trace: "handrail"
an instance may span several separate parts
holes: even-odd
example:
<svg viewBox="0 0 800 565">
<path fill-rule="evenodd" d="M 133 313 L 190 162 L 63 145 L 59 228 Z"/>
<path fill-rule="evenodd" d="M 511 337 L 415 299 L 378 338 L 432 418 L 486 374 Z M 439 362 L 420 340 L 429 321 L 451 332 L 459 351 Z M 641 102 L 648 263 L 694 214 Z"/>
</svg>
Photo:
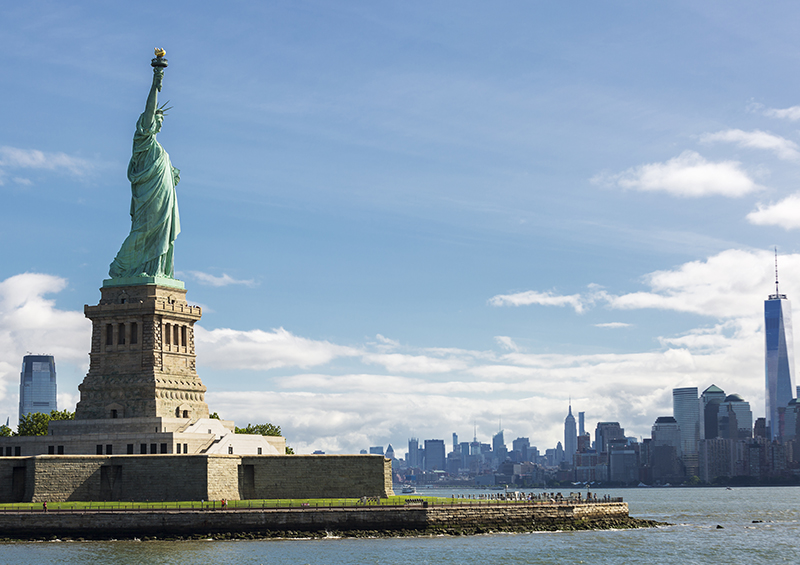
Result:
<svg viewBox="0 0 800 565">
<path fill-rule="evenodd" d="M 53 507 L 47 509 L 31 506 L 32 503 L 14 503 L 0 506 L 0 514 L 88 513 L 109 512 L 153 512 L 160 513 L 195 512 L 290 511 L 299 511 L 304 512 L 321 510 L 344 509 L 398 509 L 415 510 L 421 508 L 427 501 L 427 508 L 442 507 L 470 508 L 494 506 L 498 507 L 517 506 L 554 506 L 558 507 L 610 503 L 623 503 L 623 497 L 610 497 L 591 501 L 570 499 L 554 501 L 544 500 L 515 500 L 511 501 L 478 499 L 447 499 L 447 501 L 433 501 L 416 498 L 408 505 L 405 500 L 391 503 L 363 503 L 355 498 L 353 503 L 323 505 L 289 501 L 283 507 L 280 500 L 275 504 L 266 505 L 266 500 L 251 500 L 233 501 L 233 504 L 222 507 L 221 501 L 202 502 L 199 508 L 193 502 L 176 503 L 175 507 L 151 507 L 148 502 L 120 504 L 116 509 L 112 503 L 104 503 L 93 508 L 89 505 L 69 508 Z"/>
</svg>

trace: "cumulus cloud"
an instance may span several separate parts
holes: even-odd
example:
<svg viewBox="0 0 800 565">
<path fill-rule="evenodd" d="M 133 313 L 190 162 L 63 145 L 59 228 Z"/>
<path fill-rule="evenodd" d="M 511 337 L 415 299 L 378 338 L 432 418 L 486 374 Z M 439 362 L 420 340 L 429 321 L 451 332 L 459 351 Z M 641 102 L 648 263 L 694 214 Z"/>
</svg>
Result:
<svg viewBox="0 0 800 565">
<path fill-rule="evenodd" d="M 645 275 L 642 280 L 650 289 L 622 294 L 613 294 L 589 284 L 589 293 L 562 297 L 531 291 L 510 295 L 499 295 L 489 299 L 491 305 L 580 305 L 576 312 L 583 312 L 586 307 L 600 303 L 610 308 L 624 310 L 655 309 L 696 314 L 723 319 L 752 315 L 759 305 L 751 299 L 753 295 L 763 294 L 770 288 L 771 266 L 771 255 L 768 251 L 758 252 L 730 249 L 704 260 L 688 262 L 670 270 L 660 270 Z M 782 262 L 787 270 L 796 270 L 800 281 L 800 264 L 796 255 L 782 257 Z M 620 323 L 598 324 L 598 327 L 623 327 Z M 540 295 L 546 299 L 537 300 Z"/>
<path fill-rule="evenodd" d="M 363 356 L 364 362 L 383 366 L 391 372 L 412 373 L 444 373 L 464 369 L 467 365 L 467 361 L 462 358 L 452 356 L 447 358 L 438 358 L 425 355 L 416 355 L 397 353 L 368 353 Z"/>
<path fill-rule="evenodd" d="M 779 158 L 787 160 L 797 160 L 800 156 L 800 149 L 796 143 L 783 137 L 758 130 L 748 132 L 738 129 L 731 129 L 701 136 L 701 141 L 706 143 L 719 142 L 729 142 L 737 144 L 739 147 L 763 149 L 771 151 L 776 154 Z"/>
<path fill-rule="evenodd" d="M 196 325 L 199 371 L 209 391 L 207 397 L 211 410 L 242 423 L 271 421 L 281 426 L 290 444 L 303 454 L 319 448 L 330 453 L 354 453 L 363 448 L 391 443 L 402 455 L 408 437 L 427 439 L 448 437 L 453 431 L 471 438 L 475 422 L 479 439 L 489 441 L 501 417 L 508 441 L 524 435 L 542 450 L 561 440 L 569 395 L 574 409 L 586 412 L 587 422 L 617 419 L 631 436 L 647 436 L 655 417 L 671 413 L 671 388 L 682 386 L 706 387 L 713 382 L 730 393 L 741 393 L 754 407 L 763 406 L 763 298 L 773 290 L 771 252 L 732 250 L 643 276 L 643 291 L 627 293 L 602 290 L 592 284 L 576 301 L 612 309 L 661 309 L 698 315 L 690 328 L 675 335 L 653 336 L 658 342 L 648 350 L 576 354 L 569 351 L 521 351 L 512 338 L 499 334 L 485 349 L 409 346 L 381 334 L 353 347 L 299 336 L 282 328 L 267 330 L 206 329 Z M 30 274 L 13 277 L 0 284 L 0 352 L 4 352 L 0 366 L 7 391 L 17 384 L 20 358 L 37 332 L 56 332 L 45 337 L 50 353 L 57 347 L 63 356 L 85 361 L 89 343 L 89 325 L 80 312 L 61 312 L 46 297 L 63 289 L 67 282 L 57 277 Z M 800 255 L 781 255 L 782 291 L 800 297 Z M 6 397 L 0 404 L 12 414 L 16 404 Z M 622 327 L 620 322 L 607 322 L 599 327 Z M 231 390 L 232 379 L 236 379 L 240 390 Z M 62 388 L 62 397 L 76 392 Z"/>
<path fill-rule="evenodd" d="M 189 271 L 189 274 L 199 282 L 204 285 L 216 287 L 222 287 L 232 285 L 242 285 L 250 287 L 258 286 L 254 279 L 241 280 L 235 279 L 224 273 L 220 276 L 216 276 L 199 271 Z"/>
<path fill-rule="evenodd" d="M 87 160 L 71 156 L 61 152 L 52 153 L 33 149 L 23 149 L 7 146 L 0 146 L 0 178 L 7 170 L 28 169 L 34 169 L 56 171 L 65 171 L 75 176 L 84 176 L 93 169 L 93 164 Z M 24 184 L 30 184 L 31 180 L 24 178 L 17 178 L 17 182 Z"/>
<path fill-rule="evenodd" d="M 788 108 L 782 109 L 764 109 L 763 112 L 765 116 L 782 119 L 786 119 L 790 121 L 795 121 L 800 120 L 800 106 L 793 106 Z"/>
<path fill-rule="evenodd" d="M 778 202 L 773 204 L 766 205 L 758 203 L 756 210 L 751 212 L 747 215 L 747 220 L 751 223 L 757 225 L 773 225 L 781 227 L 787 230 L 800 228 L 800 194 L 793 194 Z"/>
<path fill-rule="evenodd" d="M 734 249 L 722 252 L 705 260 L 688 262 L 670 270 L 656 271 L 645 276 L 644 281 L 652 289 L 648 292 L 637 292 L 619 295 L 606 295 L 609 307 L 627 310 L 649 308 L 678 311 L 725 319 L 742 316 L 751 316 L 759 311 L 760 302 L 752 298 L 769 293 L 771 282 L 772 255 L 767 251 L 747 251 Z M 791 255 L 781 259 L 787 269 L 796 270 L 798 257 Z"/>
<path fill-rule="evenodd" d="M 336 345 L 326 341 L 319 341 L 297 336 L 281 327 L 270 331 L 258 330 L 242 331 L 224 328 L 220 329 L 207 330 L 201 326 L 195 325 L 195 338 L 197 343 L 198 359 L 211 367 L 227 369 L 266 370 L 282 367 L 295 367 L 306 368 L 327 363 L 339 357 L 354 356 L 359 354 L 358 350 L 349 347 Z"/>
<path fill-rule="evenodd" d="M 516 306 L 535 305 L 558 306 L 570 306 L 578 313 L 583 313 L 585 306 L 585 298 L 579 294 L 569 295 L 556 295 L 549 291 L 545 292 L 533 291 L 524 291 L 524 292 L 502 295 L 497 295 L 489 299 L 489 304 L 493 306 Z"/>
<path fill-rule="evenodd" d="M 506 336 L 495 336 L 495 339 L 498 344 L 505 349 L 510 351 L 517 352 L 520 350 L 517 344 L 510 337 Z"/>
<path fill-rule="evenodd" d="M 66 311 L 56 308 L 55 303 L 49 296 L 60 292 L 68 285 L 65 279 L 46 274 L 26 273 L 7 278 L 0 283 L 0 409 L 9 414 L 16 414 L 16 408 L 19 373 L 22 357 L 28 352 L 54 355 L 58 365 L 67 364 L 77 365 L 84 372 L 88 364 L 88 347 L 90 336 L 90 323 L 81 312 Z"/>
<path fill-rule="evenodd" d="M 594 177 L 591 182 L 648 192 L 664 192 L 681 197 L 699 197 L 715 195 L 733 197 L 738 197 L 762 189 L 741 167 L 741 163 L 733 161 L 709 162 L 698 153 L 686 150 L 680 155 L 664 163 L 651 163 L 632 168 L 617 174 L 601 174 Z"/>
</svg>

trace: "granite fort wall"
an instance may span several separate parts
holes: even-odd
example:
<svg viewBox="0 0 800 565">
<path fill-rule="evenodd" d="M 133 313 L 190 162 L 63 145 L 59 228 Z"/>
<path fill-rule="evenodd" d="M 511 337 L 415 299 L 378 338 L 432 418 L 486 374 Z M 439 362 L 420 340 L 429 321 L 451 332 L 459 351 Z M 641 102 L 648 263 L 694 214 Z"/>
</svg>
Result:
<svg viewBox="0 0 800 565">
<path fill-rule="evenodd" d="M 93 501 L 133 500 L 138 501 L 171 501 L 272 498 L 332 498 L 383 497 L 391 495 L 391 462 L 380 456 L 311 456 L 151 455 L 90 456 L 84 455 L 45 455 L 32 457 L 0 457 L 0 502 Z"/>
<path fill-rule="evenodd" d="M 585 519 L 600 521 L 611 518 L 620 519 L 628 517 L 627 505 L 623 503 L 557 505 L 543 504 L 507 504 L 443 507 L 383 507 L 243 510 L 227 511 L 112 511 L 73 513 L 0 513 L 0 534 L 12 537 L 46 536 L 109 537 L 128 535 L 148 535 L 165 536 L 237 532 L 248 533 L 293 531 L 358 530 L 390 531 L 453 527 L 513 527 L 534 529 L 536 525 L 569 521 L 581 516 Z"/>
<path fill-rule="evenodd" d="M 291 456 L 242 456 L 242 499 L 305 498 L 385 497 L 393 495 L 391 479 L 391 461 L 376 455 L 295 455 Z"/>
</svg>

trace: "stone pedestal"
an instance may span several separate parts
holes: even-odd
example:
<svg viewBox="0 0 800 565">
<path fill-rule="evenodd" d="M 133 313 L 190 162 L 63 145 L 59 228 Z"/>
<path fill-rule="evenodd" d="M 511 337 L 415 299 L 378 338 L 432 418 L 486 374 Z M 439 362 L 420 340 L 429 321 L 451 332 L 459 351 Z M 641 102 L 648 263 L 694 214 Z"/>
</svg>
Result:
<svg viewBox="0 0 800 565">
<path fill-rule="evenodd" d="M 91 420 L 125 418 L 182 418 L 189 422 L 208 417 L 209 411 L 203 395 L 207 390 L 196 373 L 193 325 L 201 318 L 201 308 L 187 304 L 183 284 L 154 284 L 104 285 L 100 303 L 95 306 L 85 306 L 85 314 L 93 323 L 89 371 L 79 388 L 81 396 L 76 408 L 75 420 Z"/>
</svg>

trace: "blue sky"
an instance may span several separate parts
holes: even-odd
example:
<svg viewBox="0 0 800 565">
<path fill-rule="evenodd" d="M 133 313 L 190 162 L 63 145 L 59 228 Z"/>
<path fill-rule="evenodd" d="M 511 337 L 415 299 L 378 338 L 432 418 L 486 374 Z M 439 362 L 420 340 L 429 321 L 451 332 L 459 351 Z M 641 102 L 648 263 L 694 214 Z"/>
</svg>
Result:
<svg viewBox="0 0 800 565">
<path fill-rule="evenodd" d="M 192 302 L 205 307 L 198 334 L 198 372 L 208 388 L 210 408 L 240 423 L 269 421 L 281 425 L 290 445 L 302 452 L 348 453 L 391 442 L 402 453 L 408 437 L 448 438 L 452 432 L 487 440 L 501 422 L 508 441 L 524 435 L 542 450 L 560 441 L 569 398 L 592 430 L 598 420 L 618 420 L 631 436 L 647 436 L 656 417 L 671 413 L 671 388 L 715 384 L 750 400 L 756 417 L 764 414 L 762 301 L 772 290 L 772 246 L 780 249 L 782 292 L 800 301 L 800 256 L 795 241 L 800 223 L 800 160 L 797 7 L 794 3 L 478 2 L 284 2 L 162 2 L 152 8 L 101 2 L 0 4 L 2 127 L 0 131 L 0 414 L 16 419 L 19 364 L 26 351 L 57 355 L 61 407 L 73 408 L 88 361 L 89 327 L 81 308 L 96 302 L 110 263 L 129 230 L 127 166 L 134 127 L 150 86 L 152 48 L 164 47 L 170 62 L 161 96 L 173 106 L 158 138 L 182 173 L 178 189 L 182 226 L 174 263 Z"/>
</svg>

